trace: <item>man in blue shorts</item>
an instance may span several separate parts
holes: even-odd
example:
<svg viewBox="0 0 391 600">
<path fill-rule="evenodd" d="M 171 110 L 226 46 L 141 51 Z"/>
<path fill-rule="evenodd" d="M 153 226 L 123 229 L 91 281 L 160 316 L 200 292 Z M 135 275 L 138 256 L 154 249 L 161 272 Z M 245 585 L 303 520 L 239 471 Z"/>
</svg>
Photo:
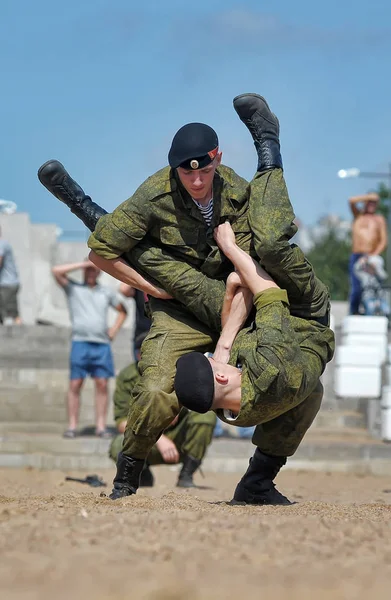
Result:
<svg viewBox="0 0 391 600">
<path fill-rule="evenodd" d="M 64 290 L 67 298 L 72 328 L 72 344 L 70 358 L 70 380 L 67 399 L 68 417 L 68 428 L 64 433 L 64 437 L 69 438 L 76 437 L 80 400 L 80 392 L 86 376 L 90 375 L 95 382 L 96 424 L 96 435 L 100 437 L 109 437 L 106 428 L 106 421 L 108 401 L 108 379 L 114 376 L 114 367 L 110 343 L 115 337 L 126 318 L 127 312 L 126 308 L 118 295 L 109 288 L 98 284 L 99 270 L 89 261 L 53 266 L 52 273 L 57 282 Z M 68 278 L 68 273 L 82 268 L 84 272 L 84 283 L 78 283 Z M 107 324 L 108 310 L 110 306 L 118 311 L 118 316 L 113 326 L 109 329 Z"/>
</svg>

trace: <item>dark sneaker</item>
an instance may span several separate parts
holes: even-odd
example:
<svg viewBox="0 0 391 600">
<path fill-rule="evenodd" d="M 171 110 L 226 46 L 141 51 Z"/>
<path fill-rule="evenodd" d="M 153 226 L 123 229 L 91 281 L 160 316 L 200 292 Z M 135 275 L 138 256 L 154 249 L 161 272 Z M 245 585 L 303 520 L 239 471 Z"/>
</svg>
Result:
<svg viewBox="0 0 391 600">
<path fill-rule="evenodd" d="M 63 433 L 63 437 L 67 439 L 73 439 L 77 437 L 77 433 L 76 430 L 72 429 L 68 429 Z"/>
<path fill-rule="evenodd" d="M 98 437 L 102 439 L 111 439 L 113 436 L 111 432 L 106 429 L 105 430 L 97 431 L 96 432 L 96 437 Z"/>
</svg>

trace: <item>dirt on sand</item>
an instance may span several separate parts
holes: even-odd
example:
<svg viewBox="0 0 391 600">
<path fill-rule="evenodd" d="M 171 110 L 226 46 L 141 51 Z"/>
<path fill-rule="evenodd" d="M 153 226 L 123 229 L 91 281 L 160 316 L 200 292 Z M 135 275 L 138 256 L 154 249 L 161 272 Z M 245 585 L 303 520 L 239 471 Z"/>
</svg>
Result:
<svg viewBox="0 0 391 600">
<path fill-rule="evenodd" d="M 387 478 L 324 473 L 286 472 L 278 477 L 278 488 L 298 503 L 290 507 L 266 507 L 232 506 L 228 504 L 238 478 L 236 474 L 207 474 L 204 480 L 197 474 L 197 482 L 204 488 L 185 491 L 175 488 L 176 473 L 165 466 L 154 469 L 157 480 L 154 488 L 140 490 L 136 496 L 114 502 L 99 495 L 103 488 L 93 489 L 77 483 L 64 482 L 65 473 L 33 470 L 0 470 L 0 597 L 5 600 L 57 600 L 87 598 L 110 600 L 120 598 L 158 600 L 240 599 L 271 598 L 275 600 L 388 599 L 391 593 L 391 481 Z M 111 471 L 98 473 L 110 484 L 113 475 Z"/>
</svg>

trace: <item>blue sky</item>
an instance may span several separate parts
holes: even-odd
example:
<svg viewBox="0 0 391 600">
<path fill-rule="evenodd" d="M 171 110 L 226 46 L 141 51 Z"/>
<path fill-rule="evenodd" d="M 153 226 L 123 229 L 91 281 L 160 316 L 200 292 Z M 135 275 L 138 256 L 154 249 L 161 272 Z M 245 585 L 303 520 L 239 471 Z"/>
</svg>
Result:
<svg viewBox="0 0 391 600">
<path fill-rule="evenodd" d="M 141 3 L 130 0 L 2 0 L 0 7 L 0 63 L 2 78 L 0 93 L 0 197 L 17 202 L 18 210 L 29 212 L 34 222 L 54 222 L 67 231 L 85 231 L 79 221 L 38 183 L 36 172 L 41 163 L 51 158 L 59 158 L 92 197 L 110 211 L 130 195 L 145 178 L 167 163 L 167 153 L 173 133 L 188 121 L 205 121 L 218 131 L 225 163 L 250 179 L 257 163 L 250 136 L 232 109 L 233 96 L 248 91 L 264 94 L 280 120 L 282 149 L 286 177 L 296 214 L 308 225 L 327 212 L 348 216 L 347 197 L 373 187 L 373 182 L 362 179 L 338 180 L 337 169 L 355 166 L 365 170 L 386 171 L 391 157 L 390 139 L 391 123 L 391 3 L 387 0 L 345 2 L 333 0 L 326 2 L 281 0 L 275 3 L 258 0 L 224 0 L 188 2 L 181 0 L 146 0 Z"/>
</svg>

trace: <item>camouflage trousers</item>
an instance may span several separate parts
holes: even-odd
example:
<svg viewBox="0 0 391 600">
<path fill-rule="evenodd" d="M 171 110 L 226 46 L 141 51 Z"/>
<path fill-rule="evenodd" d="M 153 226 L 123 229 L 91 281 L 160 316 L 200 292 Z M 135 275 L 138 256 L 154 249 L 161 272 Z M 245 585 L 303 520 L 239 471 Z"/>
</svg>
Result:
<svg viewBox="0 0 391 600">
<path fill-rule="evenodd" d="M 323 395 L 323 387 L 320 381 L 319 381 L 314 391 L 302 402 L 290 410 L 271 420 L 256 426 L 252 439 L 252 443 L 258 447 L 263 453 L 275 456 L 282 456 L 286 457 L 291 456 L 295 453 L 303 438 L 316 416 L 320 408 Z"/>
<path fill-rule="evenodd" d="M 213 433 L 216 422 L 216 416 L 212 411 L 205 414 L 199 414 L 194 412 L 190 412 L 174 426 L 165 431 L 164 435 L 174 442 L 180 455 L 180 462 L 183 462 L 184 456 L 190 456 L 197 460 L 202 461 L 206 453 L 208 447 L 212 441 Z M 109 455 L 116 463 L 118 454 L 122 450 L 124 435 L 119 433 L 112 441 L 109 451 Z M 147 457 L 148 465 L 154 465 L 165 464 L 163 459 L 155 444 Z"/>
<path fill-rule="evenodd" d="M 174 380 L 177 359 L 184 354 L 193 351 L 205 352 L 214 350 L 218 336 L 203 325 L 176 302 L 158 300 L 151 297 L 150 304 L 152 316 L 151 328 L 141 347 L 141 358 L 138 365 L 141 377 L 134 387 L 124 436 L 123 453 L 138 459 L 146 458 L 157 440 L 179 412 L 180 407 L 174 391 Z"/>
</svg>

